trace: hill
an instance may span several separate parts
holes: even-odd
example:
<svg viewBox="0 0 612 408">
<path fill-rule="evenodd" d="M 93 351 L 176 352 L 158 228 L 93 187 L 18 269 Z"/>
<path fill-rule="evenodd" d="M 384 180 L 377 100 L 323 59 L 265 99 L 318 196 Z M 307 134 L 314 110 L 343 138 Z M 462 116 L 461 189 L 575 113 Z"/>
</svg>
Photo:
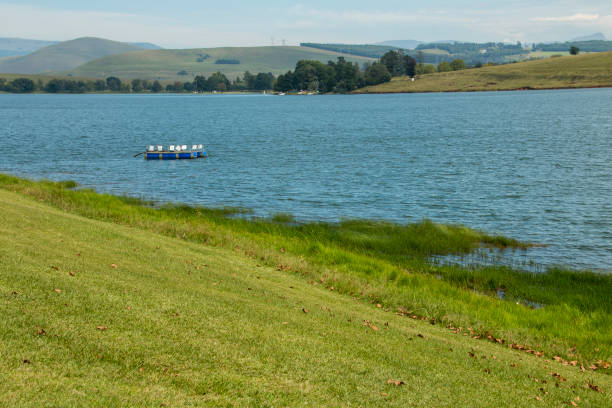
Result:
<svg viewBox="0 0 612 408">
<path fill-rule="evenodd" d="M 462 406 L 479 407 L 502 406 L 522 407 L 570 405 L 570 401 L 585 406 L 609 406 L 612 382 L 604 369 L 586 371 L 491 341 L 483 341 L 466 334 L 472 329 L 448 328 L 410 317 L 410 312 L 392 309 L 342 293 L 333 278 L 314 281 L 285 265 L 270 267 L 252 253 L 247 235 L 238 243 L 222 244 L 232 237 L 218 228 L 206 229 L 210 237 L 219 234 L 217 242 L 197 243 L 181 237 L 179 224 L 165 223 L 169 237 L 135 225 L 142 219 L 132 212 L 133 222 L 124 222 L 130 215 L 129 200 L 64 189 L 70 184 L 28 183 L 0 176 L 0 303 L 4 315 L 0 322 L 0 376 L 0 405 L 33 406 L 380 406 L 399 407 Z M 123 221 L 100 221 L 75 214 L 81 212 L 94 216 L 96 205 L 103 205 L 112 212 L 119 210 Z M 500 311 L 520 307 L 497 299 Z M 47 203 L 60 194 L 64 199 L 58 209 Z M 85 198 L 86 205 L 77 210 L 76 196 Z M 291 256 L 278 249 L 268 256 Z M 573 313 L 572 309 L 559 309 L 560 313 Z M 526 308 L 523 314 L 537 313 Z"/>
<path fill-rule="evenodd" d="M 412 82 L 408 77 L 398 77 L 387 83 L 372 87 L 368 87 L 357 91 L 361 93 L 430 92 L 490 91 L 499 90 L 570 88 L 595 87 L 612 87 L 612 52 L 553 58 L 466 70 L 425 75 Z"/>
<path fill-rule="evenodd" d="M 314 48 L 336 52 L 372 58 L 381 58 L 387 51 L 397 50 L 397 47 L 368 44 L 334 44 L 312 43 L 301 43 L 300 46 Z"/>
<path fill-rule="evenodd" d="M 604 34 L 600 32 L 593 34 L 574 38 L 570 40 L 569 41 L 569 42 L 573 42 L 588 41 L 597 40 L 606 41 L 606 38 Z"/>
<path fill-rule="evenodd" d="M 417 47 L 418 45 L 422 43 L 421 41 L 413 40 L 386 40 L 388 41 L 384 41 L 380 42 L 374 44 L 376 45 L 380 45 L 406 49 L 413 49 Z"/>
<path fill-rule="evenodd" d="M 268 72 L 279 74 L 295 68 L 296 62 L 303 59 L 310 59 L 325 62 L 342 57 L 360 64 L 374 59 L 305 47 L 285 46 L 269 46 L 267 47 L 238 47 L 195 49 L 141 51 L 118 55 L 112 55 L 89 62 L 70 71 L 74 76 L 98 78 L 113 76 L 127 79 L 132 78 L 170 80 L 192 80 L 194 76 L 202 74 L 208 76 L 215 72 L 220 71 L 231 78 L 241 75 L 246 71 L 253 73 Z M 229 62 L 223 65 L 218 62 Z"/>
<path fill-rule="evenodd" d="M 40 49 L 30 54 L 19 57 L 13 57 L 0 61 L 0 72 L 6 73 L 35 74 L 70 70 L 86 62 L 108 55 L 140 50 L 141 48 L 124 43 L 97 38 L 86 37 L 50 45 Z"/>
</svg>

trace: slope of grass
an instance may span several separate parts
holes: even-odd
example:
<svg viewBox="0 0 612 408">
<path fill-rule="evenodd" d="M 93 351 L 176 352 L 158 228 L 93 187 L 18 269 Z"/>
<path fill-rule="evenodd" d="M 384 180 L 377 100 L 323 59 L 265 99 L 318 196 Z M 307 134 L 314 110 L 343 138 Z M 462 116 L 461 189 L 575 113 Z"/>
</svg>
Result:
<svg viewBox="0 0 612 408">
<path fill-rule="evenodd" d="M 449 331 L 438 326 L 401 316 L 308 282 L 297 275 L 263 266 L 239 251 L 167 237 L 146 230 L 83 218 L 46 206 L 20 194 L 1 189 L 0 194 L 0 303 L 3 317 L 0 321 L 0 406 L 298 406 L 513 406 L 560 406 L 574 403 L 587 407 L 610 406 L 611 379 L 601 372 L 587 372 Z"/>
<path fill-rule="evenodd" d="M 141 48 L 125 43 L 118 42 L 97 38 L 85 37 L 59 43 L 45 47 L 25 56 L 8 59 L 0 62 L 0 72 L 6 73 L 33 74 L 69 70 L 77 67 L 89 61 L 109 55 L 141 50 Z"/>
<path fill-rule="evenodd" d="M 360 64 L 373 59 L 348 55 L 329 51 L 305 47 L 283 46 L 267 47 L 238 47 L 174 50 L 156 50 L 109 56 L 87 63 L 71 71 L 72 75 L 101 78 L 112 75 L 122 78 L 132 78 L 191 81 L 195 75 L 208 75 L 220 71 L 232 79 L 248 70 L 252 73 L 267 72 L 278 74 L 294 69 L 297 61 L 304 59 L 318 60 L 325 63 L 330 60 L 334 61 L 340 56 Z M 219 59 L 226 59 L 239 60 L 241 64 L 214 64 Z M 177 75 L 182 71 L 186 71 L 188 75 Z"/>
<path fill-rule="evenodd" d="M 578 88 L 587 87 L 612 87 L 612 52 L 606 52 L 554 58 L 467 70 L 424 75 L 413 82 L 407 77 L 398 77 L 387 83 L 358 90 L 357 93 L 433 92 L 484 91 L 527 89 Z"/>
<path fill-rule="evenodd" d="M 569 361 L 576 360 L 588 366 L 594 362 L 599 366 L 612 355 L 612 275 L 554 270 L 544 273 L 533 274 L 500 267 L 466 268 L 430 265 L 426 258 L 429 254 L 464 253 L 480 243 L 501 247 L 521 245 L 515 241 L 493 237 L 461 227 L 444 226 L 426 222 L 413 225 L 397 226 L 365 221 L 351 221 L 339 224 L 293 224 L 289 216 L 281 215 L 270 220 L 249 220 L 232 217 L 233 209 L 218 210 L 183 206 L 164 206 L 157 208 L 136 199 L 99 194 L 89 190 L 72 190 L 74 183 L 33 182 L 0 174 L 0 188 L 21 193 L 66 211 L 87 217 L 131 226 L 192 242 L 231 248 L 266 265 L 295 274 L 313 283 L 423 319 L 454 327 L 469 327 L 474 336 L 497 338 L 507 344 L 524 344 L 548 357 L 559 356 Z M 503 288 L 507 302 L 496 299 L 495 292 Z M 533 303 L 544 304 L 543 308 L 531 309 Z"/>
</svg>

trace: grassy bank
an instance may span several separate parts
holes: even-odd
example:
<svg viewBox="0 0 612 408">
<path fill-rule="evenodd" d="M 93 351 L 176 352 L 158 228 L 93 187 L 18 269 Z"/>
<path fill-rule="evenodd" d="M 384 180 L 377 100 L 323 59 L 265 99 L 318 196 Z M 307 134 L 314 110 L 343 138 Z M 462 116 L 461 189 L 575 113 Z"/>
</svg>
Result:
<svg viewBox="0 0 612 408">
<path fill-rule="evenodd" d="M 407 77 L 397 77 L 390 82 L 375 86 L 359 89 L 356 93 L 449 92 L 484 91 L 531 89 L 579 88 L 598 87 L 612 87 L 612 52 L 606 52 L 554 58 L 473 69 L 424 75 L 413 82 Z"/>
<path fill-rule="evenodd" d="M 579 360 L 586 365 L 599 360 L 609 360 L 612 353 L 612 302 L 608 294 L 612 292 L 612 276 L 592 273 L 557 270 L 535 274 L 500 267 L 466 268 L 432 265 L 426 260 L 430 255 L 468 252 L 481 245 L 500 247 L 521 247 L 525 244 L 506 238 L 492 236 L 463 227 L 438 225 L 427 221 L 412 225 L 401 226 L 379 222 L 349 221 L 337 224 L 295 224 L 289 215 L 279 215 L 270 220 L 249 220 L 229 216 L 236 211 L 231 209 L 219 210 L 181 206 L 164 206 L 156 208 L 139 200 L 98 194 L 90 190 L 74 190 L 72 183 L 33 182 L 9 176 L 0 176 L 0 188 L 26 195 L 65 211 L 90 218 L 134 227 L 192 242 L 221 247 L 230 248 L 265 265 L 299 276 L 314 285 L 328 288 L 386 308 L 447 326 L 469 328 L 475 336 L 497 338 L 505 343 L 526 345 L 548 357 L 559 356 L 568 361 Z M 507 301 L 498 300 L 494 294 L 499 288 L 504 290 Z M 534 303 L 545 305 L 537 310 L 528 306 Z"/>
<path fill-rule="evenodd" d="M 0 303 L 3 317 L 0 321 L 0 405 L 27 406 L 358 406 L 560 406 L 574 404 L 593 407 L 610 405 L 612 382 L 604 369 L 584 371 L 491 342 L 480 341 L 437 325 L 393 313 L 322 284 L 314 285 L 300 273 L 279 266 L 269 267 L 262 261 L 306 262 L 286 248 L 235 247 L 252 239 L 224 224 L 206 220 L 222 216 L 221 211 L 183 217 L 187 209 L 151 210 L 125 199 L 67 190 L 70 184 L 34 183 L 3 176 L 0 189 Z M 268 255 L 247 253 L 255 249 L 271 251 Z"/>
</svg>

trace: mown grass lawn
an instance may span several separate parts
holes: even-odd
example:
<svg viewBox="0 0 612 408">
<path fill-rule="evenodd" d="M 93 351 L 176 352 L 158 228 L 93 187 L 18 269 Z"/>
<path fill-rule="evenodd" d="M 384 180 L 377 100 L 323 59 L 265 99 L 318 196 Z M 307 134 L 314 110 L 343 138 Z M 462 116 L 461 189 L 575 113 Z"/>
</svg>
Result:
<svg viewBox="0 0 612 408">
<path fill-rule="evenodd" d="M 246 255 L 241 249 L 197 243 L 115 223 L 99 221 L 64 212 L 20 194 L 0 189 L 0 354 L 0 406 L 444 406 L 570 406 L 572 401 L 579 406 L 603 407 L 611 404 L 612 381 L 605 370 L 585 371 L 491 342 L 473 339 L 463 331 L 457 333 L 345 295 L 296 274 L 262 265 L 259 259 Z"/>
</svg>

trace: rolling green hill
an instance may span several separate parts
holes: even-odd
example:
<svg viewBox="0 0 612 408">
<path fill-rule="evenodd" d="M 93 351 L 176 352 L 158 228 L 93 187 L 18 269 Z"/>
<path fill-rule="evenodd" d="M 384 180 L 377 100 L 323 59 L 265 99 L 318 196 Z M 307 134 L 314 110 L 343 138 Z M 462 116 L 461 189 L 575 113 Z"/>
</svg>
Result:
<svg viewBox="0 0 612 408">
<path fill-rule="evenodd" d="M 413 82 L 407 77 L 397 77 L 390 82 L 375 86 L 361 89 L 355 92 L 363 93 L 444 92 L 509 90 L 522 89 L 581 88 L 588 87 L 612 87 L 612 52 L 561 57 L 474 69 L 425 75 Z"/>
<path fill-rule="evenodd" d="M 232 79 L 248 70 L 252 73 L 267 72 L 279 74 L 295 68 L 296 62 L 303 59 L 310 59 L 325 62 L 336 59 L 341 55 L 348 60 L 360 63 L 374 61 L 373 59 L 306 47 L 284 46 L 270 46 L 266 47 L 239 47 L 173 50 L 149 50 L 117 55 L 111 55 L 89 62 L 70 71 L 74 76 L 97 78 L 112 76 L 129 79 L 130 78 L 191 81 L 195 75 L 208 75 L 220 71 Z M 240 64 L 216 64 L 217 60 L 238 60 Z M 183 70 L 185 75 L 179 75 Z"/>
<path fill-rule="evenodd" d="M 411 316 L 412 312 L 359 298 L 347 292 L 338 273 L 316 279 L 307 275 L 308 261 L 283 247 L 257 254 L 252 235 L 235 234 L 194 214 L 189 217 L 209 240 L 194 243 L 181 220 L 164 219 L 159 210 L 130 208 L 129 199 L 66 190 L 71 184 L 29 183 L 0 175 L 0 359 L 0 405 L 27 407 L 52 406 L 104 406 L 285 407 L 289 406 L 338 407 L 420 407 L 457 406 L 481 407 L 610 406 L 612 382 L 605 363 L 583 370 L 569 362 L 558 361 L 493 340 L 477 339 L 470 326 L 448 327 Z M 498 311 L 520 310 L 522 315 L 546 313 L 466 291 L 475 308 L 489 301 Z M 583 323 L 572 307 L 553 308 L 560 318 Z M 103 207 L 107 213 L 99 219 L 94 214 Z M 432 277 L 432 288 L 443 284 Z M 596 312 L 594 318 L 608 315 Z M 278 266 L 267 264 L 274 259 Z"/>
<path fill-rule="evenodd" d="M 109 55 L 141 50 L 142 48 L 124 43 L 97 38 L 85 37 L 77 39 L 63 42 L 45 47 L 25 56 L 17 57 L 11 57 L 8 59 L 0 60 L 0 72 L 6 73 L 33 74 L 62 71 L 73 69 L 86 62 Z"/>
</svg>

